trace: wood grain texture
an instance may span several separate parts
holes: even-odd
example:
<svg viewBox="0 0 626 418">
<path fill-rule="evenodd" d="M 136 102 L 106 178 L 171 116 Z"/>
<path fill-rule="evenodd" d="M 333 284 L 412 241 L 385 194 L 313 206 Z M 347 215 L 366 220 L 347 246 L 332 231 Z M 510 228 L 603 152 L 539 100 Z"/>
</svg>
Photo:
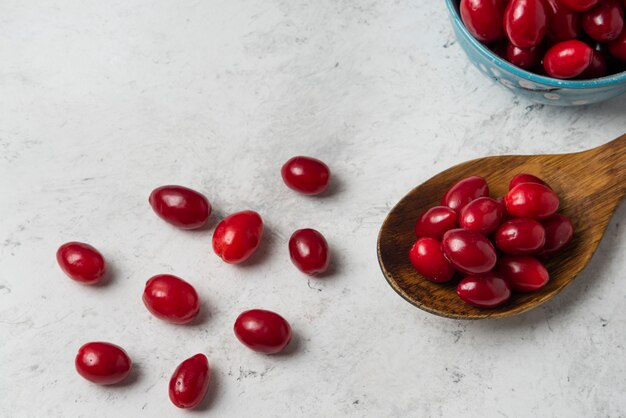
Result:
<svg viewBox="0 0 626 418">
<path fill-rule="evenodd" d="M 461 319 L 473 319 L 505 317 L 521 313 L 540 305 L 554 296 L 572 281 L 588 263 L 596 250 L 613 213 L 626 193 L 626 134 L 607 144 L 584 152 L 570 154 L 501 156 L 482 158 L 462 163 L 438 174 L 412 190 L 390 211 L 381 228 L 378 239 L 378 257 L 381 268 L 387 280 L 396 292 L 413 305 L 437 315 Z M 448 188 L 458 180 L 471 175 L 483 176 L 489 184 L 491 197 L 504 196 L 508 190 L 508 183 L 514 175 L 523 172 L 535 175 L 545 180 L 559 195 L 561 203 L 559 211 L 572 219 L 575 230 L 574 238 L 565 250 L 546 263 L 551 279 L 545 287 L 538 291 L 524 294 L 516 292 L 508 303 L 496 309 L 482 309 L 473 307 L 463 302 L 456 294 L 456 280 L 446 284 L 439 284 L 428 281 L 416 272 L 409 261 L 408 252 L 415 240 L 414 224 L 418 216 L 430 207 L 440 204 L 440 199 Z"/>
</svg>

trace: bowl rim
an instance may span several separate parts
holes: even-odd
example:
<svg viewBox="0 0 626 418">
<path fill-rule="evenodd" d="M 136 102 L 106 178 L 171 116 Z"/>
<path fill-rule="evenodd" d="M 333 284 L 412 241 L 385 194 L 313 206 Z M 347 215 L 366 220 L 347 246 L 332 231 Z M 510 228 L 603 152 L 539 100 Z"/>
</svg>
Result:
<svg viewBox="0 0 626 418">
<path fill-rule="evenodd" d="M 614 86 L 622 82 L 626 82 L 626 71 L 600 78 L 589 80 L 563 80 L 539 75 L 522 69 L 513 65 L 500 57 L 477 40 L 467 29 L 462 21 L 455 5 L 459 0 L 445 0 L 449 12 L 453 20 L 455 25 L 459 27 L 463 34 L 476 49 L 483 55 L 499 66 L 519 77 L 538 83 L 544 84 L 552 87 L 578 89 L 592 88 Z"/>
</svg>

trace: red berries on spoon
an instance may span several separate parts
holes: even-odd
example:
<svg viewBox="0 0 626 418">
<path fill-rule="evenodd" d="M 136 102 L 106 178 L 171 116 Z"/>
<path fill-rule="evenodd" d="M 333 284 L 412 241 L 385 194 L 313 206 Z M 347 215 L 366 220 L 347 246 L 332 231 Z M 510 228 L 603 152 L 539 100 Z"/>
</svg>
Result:
<svg viewBox="0 0 626 418">
<path fill-rule="evenodd" d="M 480 308 L 494 308 L 506 302 L 512 296 L 512 291 L 527 292 L 539 290 L 549 281 L 549 274 L 543 263 L 533 256 L 550 257 L 562 250 L 572 240 L 573 228 L 571 221 L 563 215 L 555 213 L 559 206 L 558 196 L 543 180 L 531 174 L 521 173 L 512 178 L 509 184 L 509 191 L 504 198 L 493 199 L 487 196 L 489 190 L 485 178 L 474 176 L 462 179 L 450 187 L 442 199 L 443 206 L 436 206 L 429 209 L 418 217 L 415 227 L 415 232 L 418 239 L 409 251 L 409 259 L 416 271 L 428 280 L 439 283 L 447 282 L 453 279 L 457 271 L 466 276 L 457 284 L 457 294 L 464 302 Z M 499 260 L 495 247 L 505 254 Z"/>
</svg>

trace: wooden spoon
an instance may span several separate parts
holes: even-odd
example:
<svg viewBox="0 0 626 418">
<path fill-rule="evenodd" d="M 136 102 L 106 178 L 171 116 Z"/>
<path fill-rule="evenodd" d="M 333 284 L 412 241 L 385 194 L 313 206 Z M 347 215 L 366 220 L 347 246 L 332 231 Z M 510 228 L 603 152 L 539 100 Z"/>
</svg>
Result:
<svg viewBox="0 0 626 418">
<path fill-rule="evenodd" d="M 572 154 L 499 156 L 482 158 L 462 163 L 442 172 L 410 191 L 390 212 L 382 225 L 378 239 L 378 257 L 381 268 L 387 280 L 394 290 L 410 303 L 433 314 L 458 319 L 475 319 L 505 317 L 525 312 L 547 301 L 568 285 L 587 264 L 596 250 L 613 213 L 626 193 L 626 134 L 609 143 L 587 151 Z M 515 293 L 508 303 L 496 309 L 482 309 L 473 307 L 463 302 L 456 294 L 456 281 L 446 284 L 439 284 L 428 281 L 416 272 L 409 261 L 408 252 L 415 240 L 414 225 L 418 216 L 429 208 L 440 204 L 440 199 L 448 188 L 458 180 L 473 175 L 483 176 L 489 184 L 492 198 L 507 194 L 509 180 L 518 173 L 529 173 L 544 179 L 560 197 L 561 205 L 559 211 L 571 219 L 575 229 L 574 238 L 565 250 L 545 263 L 551 278 L 547 285 L 539 291 L 528 293 Z"/>
</svg>

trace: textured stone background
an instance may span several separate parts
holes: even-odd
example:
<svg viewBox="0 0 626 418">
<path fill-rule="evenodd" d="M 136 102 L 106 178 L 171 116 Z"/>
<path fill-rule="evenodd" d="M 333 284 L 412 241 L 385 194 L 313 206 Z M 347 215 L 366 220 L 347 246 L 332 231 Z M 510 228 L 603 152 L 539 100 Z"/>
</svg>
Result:
<svg viewBox="0 0 626 418">
<path fill-rule="evenodd" d="M 224 417 L 606 417 L 623 417 L 626 410 L 626 305 L 624 205 L 617 212 L 592 263 L 573 285 L 546 305 L 519 317 L 497 321 L 463 322 L 439 318 L 413 308 L 394 293 L 379 271 L 374 250 L 378 229 L 388 210 L 410 188 L 453 164 L 483 155 L 577 151 L 596 146 L 626 132 L 626 96 L 598 106 L 566 109 L 533 105 L 484 79 L 467 61 L 454 40 L 442 1 L 282 0 L 194 1 L 0 0 L 0 266 L 0 417 L 144 417 L 205 416 Z M 204 191 L 215 206 L 211 229 L 223 214 L 247 208 L 258 210 L 267 222 L 268 238 L 250 266 L 236 267 L 223 264 L 210 250 L 211 231 L 187 232 L 176 230 L 155 217 L 146 201 L 153 187 L 176 182 Z M 176 273 L 195 285 L 204 301 L 205 319 L 197 326 L 171 326 L 153 319 L 140 302 L 143 285 L 152 274 Z M 259 356 L 240 345 L 230 331 L 237 313 L 252 306 L 276 310 L 289 319 L 298 337 L 287 355 Z M 107 340 L 123 345 L 135 361 L 137 372 L 125 387 L 97 388 L 77 376 L 72 365 L 76 349 L 88 340 Z M 199 412 L 180 413 L 168 402 L 167 381 L 178 362 L 197 352 L 206 352 L 213 367 L 213 384 L 207 401 Z M 54 261 L 56 247 L 67 240 L 89 241 L 104 253 L 114 273 L 110 285 L 98 288 L 82 287 L 64 277 Z M 325 233 L 333 249 L 334 274 L 327 278 L 306 280 L 289 262 L 285 243 L 293 230 L 311 226 Z M 280 164 L 295 154 L 309 154 L 327 161 L 336 176 L 332 194 L 320 199 L 300 197 L 281 184 Z"/>
</svg>

